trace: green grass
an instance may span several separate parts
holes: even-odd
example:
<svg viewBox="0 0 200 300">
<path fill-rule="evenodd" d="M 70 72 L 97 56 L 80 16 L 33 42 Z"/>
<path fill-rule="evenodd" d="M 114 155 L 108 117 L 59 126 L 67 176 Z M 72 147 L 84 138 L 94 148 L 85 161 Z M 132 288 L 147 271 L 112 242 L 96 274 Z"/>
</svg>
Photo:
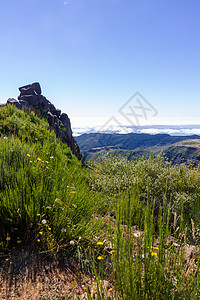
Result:
<svg viewBox="0 0 200 300">
<path fill-rule="evenodd" d="M 9 251 L 14 247 L 20 247 L 23 245 L 31 245 L 32 248 L 47 250 L 57 248 L 69 248 L 69 241 L 77 239 L 83 235 L 85 241 L 89 241 L 92 234 L 98 229 L 98 225 L 94 225 L 91 216 L 98 208 L 98 196 L 90 188 L 87 183 L 87 170 L 82 168 L 81 164 L 71 153 L 70 149 L 64 144 L 56 138 L 54 133 L 49 131 L 47 122 L 36 117 L 33 112 L 27 113 L 17 110 L 13 107 L 2 108 L 0 121 L 2 125 L 0 141 L 0 170 L 1 174 L 0 181 L 0 249 Z"/>
<path fill-rule="evenodd" d="M 89 162 L 93 169 L 84 168 L 66 145 L 56 138 L 55 134 L 49 130 L 48 124 L 44 118 L 39 117 L 32 111 L 21 111 L 11 106 L 0 108 L 0 225 L 0 249 L 1 261 L 7 263 L 14 254 L 23 249 L 32 253 L 44 253 L 51 256 L 74 256 L 85 271 L 90 272 L 97 282 L 97 299 L 165 299 L 200 299 L 199 278 L 200 259 L 195 257 L 195 251 L 199 250 L 200 236 L 200 199 L 200 173 L 198 168 L 182 166 L 173 166 L 164 160 L 162 156 L 143 158 L 129 162 L 126 158 L 117 156 L 103 156 L 98 163 Z M 102 280 L 107 280 L 114 286 L 109 293 L 102 287 Z M 185 254 L 187 243 L 193 246 L 193 252 L 188 259 Z M 87 299 L 92 299 L 89 290 Z"/>
</svg>

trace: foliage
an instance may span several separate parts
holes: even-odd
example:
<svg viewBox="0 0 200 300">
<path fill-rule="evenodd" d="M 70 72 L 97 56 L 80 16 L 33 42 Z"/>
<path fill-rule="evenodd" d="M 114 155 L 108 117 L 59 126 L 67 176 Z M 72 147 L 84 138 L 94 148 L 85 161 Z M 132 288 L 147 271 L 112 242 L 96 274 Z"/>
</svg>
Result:
<svg viewBox="0 0 200 300">
<path fill-rule="evenodd" d="M 31 245 L 31 248 L 46 250 L 54 250 L 58 248 L 68 248 L 69 251 L 73 250 L 69 243 L 84 236 L 82 243 L 89 242 L 91 235 L 95 233 L 95 230 L 99 230 L 98 222 L 94 225 L 91 217 L 98 207 L 95 202 L 98 202 L 97 197 L 87 184 L 87 170 L 83 169 L 68 147 L 55 137 L 55 133 L 48 131 L 48 123 L 43 119 L 41 120 L 32 112 L 28 114 L 11 106 L 7 106 L 0 110 L 1 133 L 0 142 L 0 170 L 1 174 L 0 181 L 0 248 L 4 250 L 27 245 Z"/>
</svg>

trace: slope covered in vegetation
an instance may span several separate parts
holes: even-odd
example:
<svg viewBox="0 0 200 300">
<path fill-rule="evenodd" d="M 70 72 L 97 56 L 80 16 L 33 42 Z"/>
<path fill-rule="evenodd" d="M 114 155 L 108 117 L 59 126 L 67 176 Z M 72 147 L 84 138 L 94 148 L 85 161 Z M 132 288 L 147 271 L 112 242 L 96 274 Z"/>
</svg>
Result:
<svg viewBox="0 0 200 300">
<path fill-rule="evenodd" d="M 96 162 L 90 162 L 90 168 L 83 167 L 67 146 L 58 139 L 50 130 L 46 120 L 35 115 L 34 111 L 21 111 L 12 106 L 0 108 L 0 223 L 0 243 L 1 267 L 3 271 L 5 264 L 12 266 L 12 258 L 22 250 L 31 253 L 37 253 L 59 258 L 64 257 L 76 259 L 78 270 L 95 278 L 96 284 L 95 292 L 97 299 L 185 299 L 196 299 L 200 298 L 199 275 L 200 260 L 199 256 L 200 210 L 200 170 L 192 166 L 173 166 L 161 156 L 138 159 L 130 162 L 126 158 L 118 156 L 104 156 Z M 92 290 L 88 287 L 86 293 L 76 299 L 92 299 Z M 105 289 L 105 279 L 109 284 L 109 288 Z M 66 299 L 71 299 L 66 295 Z"/>
</svg>

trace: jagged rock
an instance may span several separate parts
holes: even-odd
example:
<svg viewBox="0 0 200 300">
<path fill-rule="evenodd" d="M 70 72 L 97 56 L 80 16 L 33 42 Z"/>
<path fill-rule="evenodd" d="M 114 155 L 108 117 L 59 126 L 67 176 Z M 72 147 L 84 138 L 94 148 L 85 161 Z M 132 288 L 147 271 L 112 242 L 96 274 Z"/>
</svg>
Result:
<svg viewBox="0 0 200 300">
<path fill-rule="evenodd" d="M 53 127 L 54 125 L 54 116 L 50 111 L 48 112 L 47 113 L 47 117 L 49 125 Z"/>
<path fill-rule="evenodd" d="M 39 82 L 34 82 L 36 83 L 26 85 L 19 88 L 20 94 L 17 100 L 12 98 L 7 100 L 7 104 L 11 104 L 16 106 L 17 108 L 21 109 L 25 106 L 31 106 L 37 109 L 41 109 L 46 114 L 49 125 L 53 128 L 55 132 L 57 137 L 61 139 L 63 142 L 67 143 L 70 148 L 72 152 L 78 159 L 82 161 L 83 159 L 76 141 L 73 136 L 71 126 L 70 119 L 66 113 L 61 113 L 61 110 L 56 108 L 53 104 L 42 95 L 41 94 L 41 88 Z"/>
<path fill-rule="evenodd" d="M 42 94 L 40 93 L 42 93 L 40 84 L 37 82 L 36 82 L 32 84 L 32 87 L 37 94 L 40 95 Z"/>
<path fill-rule="evenodd" d="M 29 106 L 31 105 L 27 102 L 23 100 L 19 100 L 19 103 L 23 106 L 31 107 Z"/>
<path fill-rule="evenodd" d="M 23 95 L 28 95 L 35 94 L 35 93 L 39 95 L 41 95 L 41 88 L 39 83 L 38 82 L 34 82 L 36 83 L 26 85 L 19 88 L 19 90 L 22 96 Z"/>
<path fill-rule="evenodd" d="M 61 114 L 61 110 L 60 109 L 56 109 L 56 112 L 55 113 L 58 118 L 59 118 Z"/>
<path fill-rule="evenodd" d="M 51 103 L 49 105 L 49 109 L 52 114 L 55 114 L 56 113 L 56 109 L 54 105 Z"/>
<path fill-rule="evenodd" d="M 21 105 L 17 100 L 13 98 L 9 98 L 7 101 L 7 104 L 11 104 L 14 105 L 19 109 L 23 108 L 22 107 L 22 103 Z"/>
<path fill-rule="evenodd" d="M 28 103 L 32 106 L 34 107 L 38 105 L 39 102 L 38 99 L 37 95 L 32 94 L 30 95 L 24 95 L 17 98 L 20 100 L 22 100 Z"/>
</svg>

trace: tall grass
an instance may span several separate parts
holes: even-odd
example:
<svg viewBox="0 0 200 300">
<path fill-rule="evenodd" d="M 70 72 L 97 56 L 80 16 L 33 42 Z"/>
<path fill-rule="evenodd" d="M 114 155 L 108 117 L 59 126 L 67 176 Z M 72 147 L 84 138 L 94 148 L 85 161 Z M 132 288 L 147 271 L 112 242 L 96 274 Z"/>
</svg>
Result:
<svg viewBox="0 0 200 300">
<path fill-rule="evenodd" d="M 0 246 L 1 250 L 9 250 L 15 247 L 19 247 L 26 245 L 30 245 L 32 249 L 49 250 L 64 249 L 69 252 L 74 250 L 73 245 L 70 241 L 75 241 L 83 237 L 82 242 L 84 246 L 84 241 L 90 243 L 91 235 L 100 230 L 100 225 L 92 220 L 92 215 L 97 209 L 101 202 L 96 194 L 89 187 L 87 183 L 88 170 L 82 168 L 81 164 L 71 153 L 68 147 L 56 138 L 54 133 L 49 131 L 47 122 L 36 117 L 32 111 L 30 114 L 15 109 L 14 107 L 8 106 L 1 111 L 1 129 L 2 133 L 0 139 L 0 170 L 1 174 L 0 181 Z"/>
</svg>

